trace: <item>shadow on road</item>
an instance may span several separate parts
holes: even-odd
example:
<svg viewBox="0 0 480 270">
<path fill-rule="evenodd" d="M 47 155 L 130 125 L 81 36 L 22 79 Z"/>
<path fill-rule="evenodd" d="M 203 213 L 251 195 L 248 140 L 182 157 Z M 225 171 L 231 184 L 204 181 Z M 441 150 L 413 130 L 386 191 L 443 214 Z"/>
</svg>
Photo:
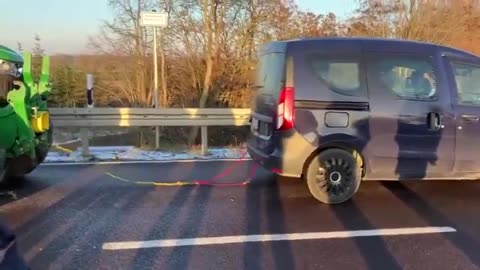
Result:
<svg viewBox="0 0 480 270">
<path fill-rule="evenodd" d="M 356 237 L 352 239 L 357 246 L 360 253 L 362 254 L 369 269 L 401 269 L 400 265 L 389 251 L 385 242 L 380 236 L 374 236 L 370 237 Z M 365 216 L 354 201 L 351 200 L 343 204 L 331 206 L 330 209 L 347 230 L 372 229 L 374 227 Z"/>
<path fill-rule="evenodd" d="M 75 217 L 76 210 L 84 207 L 88 207 L 89 204 L 94 202 L 96 198 L 99 194 L 95 192 L 89 192 L 90 190 L 95 188 L 88 184 L 84 184 L 76 188 L 69 194 L 63 197 L 54 203 L 47 209 L 43 209 L 37 213 L 33 213 L 34 215 L 26 222 L 17 227 L 16 230 L 20 238 L 30 237 L 34 235 L 39 239 L 34 239 L 33 243 L 36 243 L 49 232 L 51 232 L 54 224 L 50 218 L 49 214 L 57 212 L 66 208 L 74 210 L 72 211 L 66 211 L 64 216 L 62 218 L 66 219 Z M 87 181 L 94 181 L 99 179 L 98 175 L 93 177 L 88 169 L 84 169 L 79 172 L 77 176 L 72 176 L 72 178 L 82 178 Z M 19 212 L 9 213 L 9 218 L 13 220 L 17 215 L 22 216 L 27 215 L 27 213 Z M 30 179 L 21 186 L 36 186 L 35 179 Z M 37 183 L 45 189 L 44 185 L 51 186 L 51 185 Z M 43 200 L 47 201 L 52 198 L 40 198 Z M 74 179 L 71 181 L 80 180 L 78 179 Z M 65 189 L 69 189 L 66 186 Z"/>
<path fill-rule="evenodd" d="M 206 214 L 206 210 L 211 193 L 214 187 L 194 186 L 186 186 L 178 188 L 177 192 L 164 211 L 156 221 L 154 226 L 146 236 L 144 240 L 154 240 L 172 238 L 172 231 L 180 230 L 178 234 L 177 238 L 193 238 L 198 237 L 198 232 L 201 224 Z M 166 249 L 158 248 L 142 249 L 138 250 L 132 262 L 128 269 L 155 269 L 159 261 L 167 265 L 160 268 L 165 269 L 186 269 L 189 267 L 190 257 L 194 247 L 191 246 L 175 247 L 165 259 Z M 226 171 L 223 166 L 215 166 L 206 171 L 208 175 L 205 174 L 205 170 L 199 169 L 205 164 L 195 163 L 190 169 L 191 170 L 182 172 L 181 167 L 177 168 L 184 176 L 187 181 L 200 180 L 208 179 Z M 183 210 L 187 211 L 186 217 L 186 221 L 180 221 L 181 213 Z M 183 225 L 180 228 L 178 224 Z M 193 199 L 189 198 L 193 195 Z"/>
<path fill-rule="evenodd" d="M 67 166 L 56 166 L 58 167 L 41 166 L 37 168 L 31 173 L 23 177 L 15 177 L 12 182 L 0 184 L 0 193 L 5 196 L 0 196 L 0 206 L 10 203 L 23 198 L 28 197 L 58 184 L 74 181 L 75 182 L 81 182 L 86 179 L 89 179 L 94 176 L 98 177 L 98 172 L 95 176 L 95 171 L 97 170 L 97 166 L 88 165 L 84 166 L 81 165 L 72 170 L 72 168 Z"/>
<path fill-rule="evenodd" d="M 267 219 L 268 229 L 269 233 L 275 234 L 288 233 L 285 220 L 286 218 L 281 197 L 280 198 L 279 183 L 280 179 L 274 182 L 265 191 L 265 215 Z M 273 241 L 271 244 L 274 261 L 275 265 L 275 269 L 288 269 L 292 270 L 295 269 L 295 262 L 294 255 L 292 251 L 291 242 L 287 241 Z"/>
<path fill-rule="evenodd" d="M 10 203 L 19 199 L 23 198 L 40 191 L 50 186 L 49 184 L 42 182 L 36 177 L 27 176 L 25 177 L 18 177 L 12 181 L 13 183 L 4 184 L 0 184 L 0 206 Z"/>
<path fill-rule="evenodd" d="M 188 197 L 196 187 L 181 187 L 176 193 L 163 212 L 156 221 L 154 226 L 150 232 L 146 235 L 145 240 L 154 240 L 161 239 L 167 236 L 168 233 L 172 226 L 175 226 L 180 213 L 181 208 L 186 204 Z M 158 248 L 152 248 L 150 249 L 139 249 L 136 254 L 129 268 L 127 269 L 138 269 L 139 265 L 146 269 L 153 269 L 159 250 Z"/>
<path fill-rule="evenodd" d="M 212 187 L 198 187 L 195 195 L 193 201 L 193 205 L 198 206 L 194 208 L 190 208 L 187 213 L 188 217 L 188 222 L 182 223 L 183 227 L 180 236 L 183 238 L 195 238 L 197 235 L 201 224 L 205 216 L 206 208 L 212 191 Z M 172 250 L 168 259 L 168 266 L 163 269 L 187 269 L 189 265 L 189 260 L 194 246 L 186 246 L 184 247 L 177 247 Z M 176 260 L 176 257 L 181 250 L 182 254 L 182 260 Z M 200 266 L 199 265 L 191 267 L 195 268 Z"/>
<path fill-rule="evenodd" d="M 188 163 L 171 166 L 160 166 L 153 170 L 148 166 L 138 166 L 134 169 L 130 166 L 91 166 L 75 169 L 59 168 L 54 170 L 50 168 L 38 171 L 24 184 L 17 188 L 29 187 L 26 197 L 46 187 L 46 196 L 40 195 L 33 211 L 27 202 L 14 207 L 22 211 L 9 211 L 7 216 L 19 224 L 16 228 L 22 252 L 28 254 L 29 264 L 33 267 L 42 269 L 55 266 L 65 267 L 71 269 L 90 269 L 96 267 L 103 259 L 100 246 L 114 235 L 117 228 L 121 231 L 122 221 L 138 209 L 150 208 L 152 203 L 150 200 L 146 206 L 142 198 L 156 189 L 168 189 L 177 193 L 168 195 L 169 200 L 158 199 L 158 203 L 166 202 L 158 207 L 164 210 L 158 218 L 153 220 L 151 229 L 146 231 L 144 240 L 152 240 L 170 238 L 174 235 L 179 238 L 197 237 L 199 226 L 204 220 L 213 188 L 188 186 L 180 187 L 164 187 L 142 186 L 115 180 L 105 176 L 104 171 L 115 172 L 118 176 L 140 181 L 174 181 L 183 180 L 188 181 L 208 179 L 215 175 L 226 172 L 230 163 L 220 163 L 212 167 L 202 163 Z M 180 269 L 189 267 L 190 256 L 194 247 L 180 247 L 173 250 L 168 259 L 164 256 L 168 250 L 155 248 L 139 250 L 134 256 L 130 266 L 133 270 L 139 267 L 154 268 L 159 261 L 171 269 Z M 235 181 L 235 175 L 217 180 L 226 182 Z M 188 203 L 197 207 L 186 207 Z M 185 225 L 179 228 L 178 224 Z M 63 181 L 62 185 L 56 186 Z"/>
<path fill-rule="evenodd" d="M 415 211 L 418 215 L 434 226 L 451 226 L 458 231 L 454 233 L 449 233 L 444 235 L 448 240 L 460 250 L 478 267 L 480 267 L 480 244 L 472 236 L 465 232 L 465 231 L 459 223 L 456 223 L 444 215 L 435 207 L 402 183 L 398 182 L 383 182 L 384 187 L 411 209 Z"/>
<path fill-rule="evenodd" d="M 154 189 L 151 187 L 142 187 L 131 190 L 131 186 L 126 185 L 117 187 L 112 191 L 107 188 L 102 192 L 108 194 L 105 198 L 94 205 L 89 207 L 90 209 L 97 208 L 107 208 L 107 211 L 102 211 L 100 217 L 97 213 L 101 212 L 91 211 L 94 213 L 86 213 L 83 219 L 75 224 L 66 235 L 76 235 L 84 238 L 83 241 L 67 241 L 66 246 L 69 247 L 75 246 L 76 251 L 69 261 L 65 262 L 66 269 L 78 269 L 80 265 L 86 269 L 93 269 L 97 262 L 96 260 L 101 254 L 101 245 L 108 237 L 112 229 L 121 224 L 122 224 L 123 213 L 128 209 L 135 208 L 138 202 L 147 194 Z M 90 267 L 86 267 L 89 263 Z M 57 239 L 61 242 L 63 240 Z"/>
<path fill-rule="evenodd" d="M 253 234 L 258 234 L 261 230 L 261 193 L 259 187 L 257 183 L 252 183 L 247 187 L 246 194 L 246 214 L 245 212 L 246 220 L 246 235 Z M 253 269 L 254 270 L 258 269 L 262 269 L 262 263 L 263 257 L 262 252 L 262 248 L 260 243 L 246 243 L 244 246 L 243 255 L 244 269 L 247 270 Z"/>
<path fill-rule="evenodd" d="M 271 181 L 260 183 L 259 182 L 251 184 L 247 189 L 246 204 L 246 216 L 247 222 L 246 235 L 262 234 L 262 221 L 266 221 L 267 229 L 267 234 L 279 234 L 288 233 L 286 227 L 285 216 L 282 199 L 280 195 L 279 185 L 281 185 L 281 179 L 275 179 L 275 176 L 271 175 Z M 294 256 L 290 242 L 286 241 L 275 241 L 267 244 L 271 246 L 274 265 L 274 269 L 295 269 L 295 261 Z M 265 269 L 265 265 L 261 264 L 266 261 L 262 255 L 262 247 L 265 243 L 245 243 L 243 254 L 244 269 Z"/>
<path fill-rule="evenodd" d="M 146 193 L 148 189 L 140 189 L 133 192 L 126 192 L 129 187 L 124 186 L 122 187 L 117 187 L 113 190 L 108 187 L 100 187 L 93 191 L 91 186 L 87 192 L 91 194 L 85 196 L 73 206 L 71 217 L 64 218 L 59 214 L 57 218 L 63 219 L 67 224 L 67 229 L 62 232 L 60 227 L 56 218 L 50 216 L 49 222 L 52 226 L 44 226 L 45 232 L 39 236 L 61 233 L 41 251 L 30 261 L 32 266 L 38 266 L 47 267 L 60 258 L 63 260 L 70 257 L 70 261 L 64 264 L 70 269 L 78 269 L 79 265 L 84 265 L 86 261 L 90 261 L 94 258 L 95 254 L 99 252 L 100 246 L 92 246 L 92 240 L 95 241 L 108 232 L 108 227 L 119 223 L 112 223 L 127 205 L 139 199 Z M 75 252 L 69 252 L 70 254 L 65 254 L 63 252 L 72 248 L 75 248 Z M 93 209 L 101 209 L 108 208 L 108 211 L 97 212 Z M 41 233 L 36 228 L 35 235 Z M 31 238 L 28 243 L 36 243 Z M 67 213 L 64 210 L 62 214 Z"/>
</svg>

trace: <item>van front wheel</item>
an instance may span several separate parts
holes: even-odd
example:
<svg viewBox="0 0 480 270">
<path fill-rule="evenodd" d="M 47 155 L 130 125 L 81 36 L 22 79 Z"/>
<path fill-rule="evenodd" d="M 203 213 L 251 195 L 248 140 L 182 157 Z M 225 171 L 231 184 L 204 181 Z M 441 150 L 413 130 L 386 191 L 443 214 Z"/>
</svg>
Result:
<svg viewBox="0 0 480 270">
<path fill-rule="evenodd" d="M 361 166 L 356 158 L 349 152 L 339 149 L 329 149 L 319 153 L 309 164 L 305 177 L 308 187 L 312 195 L 321 202 L 328 204 L 338 204 L 349 200 L 357 191 L 361 182 L 362 171 Z"/>
</svg>

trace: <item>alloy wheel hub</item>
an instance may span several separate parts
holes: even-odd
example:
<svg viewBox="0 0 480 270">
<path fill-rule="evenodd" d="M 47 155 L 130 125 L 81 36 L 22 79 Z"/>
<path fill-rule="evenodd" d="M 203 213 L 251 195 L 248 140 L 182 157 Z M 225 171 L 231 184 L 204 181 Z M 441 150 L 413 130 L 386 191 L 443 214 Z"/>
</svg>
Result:
<svg viewBox="0 0 480 270">
<path fill-rule="evenodd" d="M 342 179 L 342 175 L 338 171 L 334 171 L 329 174 L 329 179 L 331 183 L 336 185 L 340 183 Z"/>
</svg>

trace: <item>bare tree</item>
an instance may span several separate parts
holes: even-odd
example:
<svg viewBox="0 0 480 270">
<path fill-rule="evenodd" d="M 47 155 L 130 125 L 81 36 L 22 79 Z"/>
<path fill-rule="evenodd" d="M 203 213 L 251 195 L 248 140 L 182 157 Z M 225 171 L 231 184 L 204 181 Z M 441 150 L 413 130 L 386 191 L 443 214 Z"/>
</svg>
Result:
<svg viewBox="0 0 480 270">
<path fill-rule="evenodd" d="M 23 50 L 23 46 L 21 42 L 17 42 L 17 50 L 20 52 L 24 51 Z"/>
<path fill-rule="evenodd" d="M 295 38 L 331 36 L 365 36 L 409 39 L 427 41 L 454 46 L 479 52 L 480 32 L 480 12 L 474 1 L 370 0 L 358 0 L 358 10 L 347 20 L 339 21 L 334 14 L 318 14 L 301 10 L 291 1 L 265 0 L 109 0 L 108 4 L 114 13 L 114 19 L 103 23 L 99 34 L 90 40 L 98 54 L 94 63 L 82 66 L 85 71 L 94 72 L 103 95 L 97 100 L 110 106 L 152 106 L 153 100 L 152 31 L 138 24 L 141 10 L 163 10 L 169 14 L 169 25 L 160 31 L 159 40 L 160 104 L 165 107 L 241 107 L 250 105 L 254 92 L 252 88 L 259 45 L 272 40 L 283 40 Z M 190 144 L 196 139 L 198 130 L 194 128 L 189 135 Z M 58 78 L 70 76 L 74 71 L 59 71 Z M 71 79 L 68 83 L 75 84 L 76 80 Z M 73 70 L 80 69 L 78 62 Z"/>
<path fill-rule="evenodd" d="M 152 75 L 147 53 L 150 47 L 151 36 L 144 27 L 141 26 L 139 20 L 141 11 L 148 10 L 153 6 L 152 1 L 144 0 L 109 0 L 109 5 L 115 13 L 115 19 L 110 22 L 105 21 L 98 36 L 90 39 L 90 46 L 94 48 L 101 53 L 113 55 L 120 57 L 126 61 L 122 64 L 127 68 L 123 71 L 124 75 L 122 82 L 112 82 L 112 84 L 116 84 L 120 91 L 124 92 L 132 102 L 132 105 L 151 106 L 152 102 L 152 86 L 151 81 Z"/>
<path fill-rule="evenodd" d="M 466 36 L 478 38 L 478 31 L 470 32 L 472 24 L 478 21 L 478 9 L 475 11 L 473 2 L 463 1 L 463 3 L 458 1 L 432 1 L 410 0 L 396 0 L 370 1 L 361 1 L 361 6 L 357 12 L 358 16 L 349 20 L 349 30 L 348 34 L 352 35 L 396 38 L 431 42 L 440 44 L 459 45 L 459 41 L 464 40 Z"/>
<path fill-rule="evenodd" d="M 39 35 L 37 33 L 34 38 L 35 41 L 33 51 L 32 49 L 32 54 L 35 56 L 42 56 L 44 53 L 45 52 L 41 44 L 41 39 Z"/>
</svg>

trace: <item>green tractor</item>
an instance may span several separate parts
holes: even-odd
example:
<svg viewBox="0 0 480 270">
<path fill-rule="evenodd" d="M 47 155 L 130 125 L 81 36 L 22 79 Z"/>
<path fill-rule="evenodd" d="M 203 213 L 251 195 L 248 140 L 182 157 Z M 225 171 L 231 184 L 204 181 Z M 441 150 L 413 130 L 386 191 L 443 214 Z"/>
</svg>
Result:
<svg viewBox="0 0 480 270">
<path fill-rule="evenodd" d="M 10 49 L 0 45 L 0 183 L 20 178 L 34 170 L 45 159 L 52 144 L 52 131 L 48 109 L 47 99 L 51 91 L 49 79 L 49 66 L 50 62 L 47 56 L 42 56 L 42 65 L 40 79 L 35 83 L 32 74 L 32 55 L 27 52 L 21 55 Z"/>
</svg>

